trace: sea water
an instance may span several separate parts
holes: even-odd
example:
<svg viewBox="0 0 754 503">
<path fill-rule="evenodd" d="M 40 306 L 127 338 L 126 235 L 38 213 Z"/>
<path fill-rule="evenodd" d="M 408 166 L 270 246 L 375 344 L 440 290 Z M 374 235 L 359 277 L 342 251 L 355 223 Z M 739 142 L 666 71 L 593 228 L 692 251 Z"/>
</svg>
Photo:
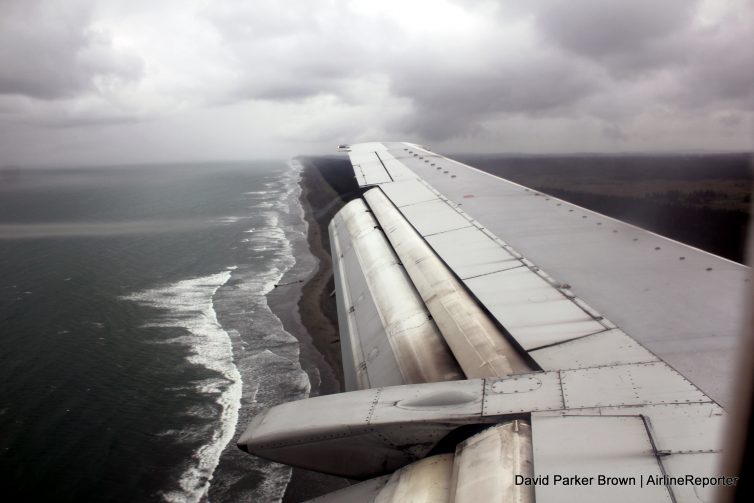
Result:
<svg viewBox="0 0 754 503">
<path fill-rule="evenodd" d="M 299 344 L 270 310 L 265 296 L 296 263 L 307 229 L 299 202 L 300 165 L 282 162 L 248 162 L 81 168 L 37 168 L 0 171 L 0 476 L 3 493 L 27 500 L 84 501 L 201 501 L 211 494 L 215 500 L 279 501 L 290 477 L 290 469 L 237 452 L 233 442 L 250 418 L 266 406 L 307 396 L 310 387 L 299 361 Z M 312 256 L 298 257 L 314 268 Z"/>
</svg>

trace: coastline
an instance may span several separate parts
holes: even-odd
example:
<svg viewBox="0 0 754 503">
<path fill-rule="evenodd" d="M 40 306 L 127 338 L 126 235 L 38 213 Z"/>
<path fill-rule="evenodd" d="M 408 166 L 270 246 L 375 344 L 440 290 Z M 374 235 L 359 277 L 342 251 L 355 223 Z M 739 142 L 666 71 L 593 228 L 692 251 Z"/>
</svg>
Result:
<svg viewBox="0 0 754 503">
<path fill-rule="evenodd" d="M 234 439 L 241 435 L 251 418 L 265 408 L 284 402 L 340 392 L 342 388 L 342 370 L 335 298 L 329 294 L 334 290 L 327 227 L 333 215 L 357 193 L 349 161 L 339 156 L 322 158 L 301 158 L 290 161 L 292 166 L 299 165 L 291 175 L 288 198 L 273 210 L 277 217 L 268 232 L 274 246 L 290 246 L 266 276 L 259 276 L 257 271 L 242 269 L 234 270 L 231 279 L 213 296 L 219 320 L 228 333 L 232 343 L 235 363 L 244 378 L 239 416 Z M 236 501 L 250 496 L 260 501 L 300 502 L 349 486 L 350 480 L 280 465 L 242 453 L 231 441 L 223 452 L 204 501 Z M 257 308 L 252 310 L 253 323 L 248 325 L 249 301 Z M 256 229 L 254 235 L 257 242 L 261 237 L 261 230 Z M 249 246 L 241 246 L 240 253 L 248 254 Z M 268 245 L 263 239 L 256 244 L 264 249 Z M 256 301 L 249 297 L 256 293 L 263 296 Z M 243 235 L 240 242 L 250 239 Z M 263 283 L 263 293 L 258 291 Z"/>
<path fill-rule="evenodd" d="M 298 261 L 302 256 L 317 261 L 312 272 L 303 278 L 298 263 L 283 276 L 276 287 L 267 296 L 268 306 L 281 321 L 285 330 L 299 340 L 301 366 L 308 375 L 311 383 L 310 397 L 335 393 L 342 391 L 342 370 L 335 300 L 329 293 L 333 290 L 332 265 L 329 250 L 329 240 L 327 225 L 334 214 L 348 201 L 327 182 L 314 162 L 309 159 L 298 159 L 302 166 L 300 182 L 301 190 L 300 201 L 307 227 L 306 243 L 308 250 L 298 248 L 294 251 Z M 283 499 L 283 503 L 293 503 L 306 500 L 348 486 L 349 480 L 294 468 Z"/>
<path fill-rule="evenodd" d="M 323 388 L 320 394 L 343 392 L 343 377 L 335 298 L 330 294 L 334 289 L 332 266 L 329 242 L 328 224 L 332 217 L 345 203 L 342 197 L 328 184 L 314 164 L 305 162 L 301 182 L 302 188 L 301 201 L 308 227 L 307 239 L 310 251 L 318 260 L 318 266 L 314 274 L 303 286 L 298 308 L 304 325 L 312 336 L 314 344 L 327 363 L 335 373 L 337 380 L 337 386 Z"/>
</svg>

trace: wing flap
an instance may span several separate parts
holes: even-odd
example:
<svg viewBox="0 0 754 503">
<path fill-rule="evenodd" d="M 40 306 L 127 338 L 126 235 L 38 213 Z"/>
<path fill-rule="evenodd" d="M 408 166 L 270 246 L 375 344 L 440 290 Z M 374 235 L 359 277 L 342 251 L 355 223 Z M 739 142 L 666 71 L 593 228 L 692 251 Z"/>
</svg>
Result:
<svg viewBox="0 0 754 503">
<path fill-rule="evenodd" d="M 430 201 L 437 200 L 438 196 L 425 185 L 418 180 L 414 179 L 401 181 L 389 184 L 385 186 L 384 191 L 395 205 L 399 208 L 405 206 Z"/>
<path fill-rule="evenodd" d="M 349 157 L 354 167 L 357 180 L 360 185 L 371 185 L 392 182 L 393 179 L 382 163 L 377 155 L 373 152 L 350 152 Z"/>
<path fill-rule="evenodd" d="M 739 331 L 743 321 L 745 291 L 751 276 L 749 268 L 539 192 L 433 153 L 422 147 L 407 143 L 385 143 L 380 147 L 396 155 L 404 165 L 453 204 L 459 204 L 483 226 L 537 266 L 553 274 L 559 284 L 572 285 L 572 292 L 587 301 L 592 308 L 659 357 L 683 373 L 724 406 L 730 405 L 729 397 L 733 381 L 730 361 L 734 361 Z"/>
<path fill-rule="evenodd" d="M 454 356 L 467 377 L 503 376 L 527 371 L 532 369 L 519 352 L 491 321 L 473 300 L 458 281 L 398 210 L 379 189 L 371 189 L 364 196 L 387 236 Z M 419 205 L 414 205 L 403 208 L 414 208 Z"/>
<path fill-rule="evenodd" d="M 732 381 L 730 375 L 741 319 L 743 292 L 751 274 L 748 268 L 585 209 L 478 170 L 409 143 L 371 143 L 358 148 L 378 152 L 382 158 L 392 157 L 438 197 L 408 205 L 406 191 L 391 197 L 391 183 L 379 185 L 405 217 L 449 267 L 470 288 L 476 253 L 463 253 L 464 242 L 452 238 L 469 236 L 479 229 L 553 288 L 535 292 L 534 278 L 505 265 L 497 278 L 477 280 L 475 297 L 508 333 L 518 332 L 517 343 L 532 351 L 617 328 L 694 381 L 725 406 Z M 606 362 L 621 352 L 621 345 L 606 344 L 620 340 L 611 337 L 596 340 Z M 521 274 L 521 290 L 506 291 L 505 275 L 510 280 Z M 542 359 L 559 353 L 555 350 L 538 352 Z M 529 308 L 545 296 L 544 309 Z M 577 364 L 560 359 L 566 369 Z M 481 249 L 476 239 L 469 249 Z M 557 272 L 557 280 L 542 271 Z M 540 313 L 547 322 L 537 324 Z M 421 199 L 430 197 L 423 188 Z M 483 275 L 495 272 L 482 268 Z"/>
<path fill-rule="evenodd" d="M 425 237 L 473 226 L 473 223 L 453 209 L 448 206 L 444 201 L 438 199 L 427 201 L 402 207 L 401 212 L 421 236 Z"/>
<path fill-rule="evenodd" d="M 626 364 L 655 362 L 659 359 L 619 329 L 613 329 L 529 352 L 532 357 L 543 370 L 573 369 Z"/>
<path fill-rule="evenodd" d="M 654 362 L 560 371 L 566 409 L 575 409 L 599 406 L 616 406 L 639 405 L 650 403 L 675 403 L 710 402 L 710 398 L 681 375 L 663 362 Z"/>
<path fill-rule="evenodd" d="M 572 501 L 601 503 L 608 501 L 620 503 L 640 501 L 645 502 L 670 503 L 674 501 L 666 485 L 642 486 L 640 482 L 642 476 L 663 473 L 643 420 L 640 416 L 534 416 L 532 420 L 533 442 L 533 454 L 537 477 L 547 477 L 547 483 L 535 484 L 536 502 L 541 503 Z M 610 484 L 600 484 L 601 477 L 610 480 Z"/>
<path fill-rule="evenodd" d="M 530 482 L 514 483 L 520 499 L 535 486 L 537 501 L 710 501 L 711 489 L 674 481 L 671 477 L 713 476 L 720 457 L 724 412 L 699 386 L 664 361 L 670 346 L 688 338 L 689 321 L 662 339 L 651 339 L 653 352 L 603 315 L 601 298 L 597 307 L 574 295 L 579 291 L 627 294 L 618 307 L 637 301 L 646 311 L 647 320 L 629 325 L 640 332 L 652 321 L 668 329 L 667 319 L 683 300 L 699 298 L 659 279 L 657 267 L 669 265 L 659 254 L 629 248 L 615 265 L 626 270 L 637 269 L 642 280 L 621 291 L 604 285 L 612 274 L 591 248 L 606 244 L 600 219 L 585 225 L 595 214 L 443 158 L 413 144 L 373 144 L 353 145 L 354 170 L 363 186 L 371 186 L 362 166 L 376 169 L 375 158 L 390 180 L 364 194 L 374 217 L 362 201 L 338 215 L 331 226 L 339 319 L 343 333 L 344 362 L 351 353 L 352 373 L 367 379 L 358 386 L 389 386 L 309 399 L 274 407 L 255 419 L 238 442 L 243 449 L 271 460 L 357 479 L 394 473 L 324 497 L 320 502 L 365 501 L 385 503 L 419 499 L 440 502 L 494 501 L 510 487 L 511 477 L 526 470 L 508 469 L 511 460 L 533 463 Z M 401 298 L 382 282 L 391 272 L 397 268 L 426 318 L 426 312 L 469 379 L 395 386 L 395 374 L 407 383 L 402 363 L 412 351 L 411 339 L 412 317 L 384 305 L 381 300 Z M 673 253 L 686 253 L 688 263 L 669 267 L 673 278 L 687 265 L 710 259 L 719 272 L 711 276 L 715 295 L 695 313 L 682 306 L 690 318 L 709 328 L 707 315 L 719 322 L 725 341 L 727 326 L 719 317 L 728 311 L 734 290 L 718 290 L 727 281 L 743 280 L 742 268 L 670 241 Z M 546 242 L 569 259 L 566 269 L 590 272 L 572 276 L 586 282 L 573 285 L 558 282 L 508 242 L 507 228 L 525 247 Z M 514 452 L 510 424 L 531 425 L 530 448 Z M 609 238 L 625 245 L 627 227 L 640 240 L 668 241 L 617 222 Z M 521 368 L 481 368 L 512 349 L 511 358 L 520 358 Z M 708 354 L 725 354 L 724 348 L 703 338 Z M 563 214 L 582 212 L 578 220 L 565 223 Z M 657 292 L 631 291 L 637 284 L 648 285 Z M 347 213 L 358 206 L 360 226 Z M 488 333 L 477 330 L 482 322 L 494 329 Z M 455 448 L 452 454 L 420 458 Z M 646 304 L 660 295 L 661 307 Z M 482 209 L 483 221 L 470 218 Z M 715 365 L 697 357 L 695 364 Z M 647 476 L 655 477 L 656 483 L 643 483 Z M 452 459 L 453 477 L 447 477 Z"/>
<path fill-rule="evenodd" d="M 349 390 L 392 385 L 460 379 L 465 377 L 447 346 L 405 271 L 376 222 L 362 200 L 354 200 L 347 205 L 336 215 L 330 227 L 341 341 L 346 386 Z"/>
<path fill-rule="evenodd" d="M 464 281 L 472 278 L 523 266 L 519 259 L 505 249 L 492 238 L 475 227 L 466 227 L 459 229 L 427 237 L 425 239 L 450 269 L 454 271 L 459 278 Z"/>
<path fill-rule="evenodd" d="M 559 290 L 528 267 L 518 267 L 468 279 L 464 281 L 470 290 L 523 348 L 529 351 L 533 349 L 559 343 L 604 331 L 606 327 L 587 313 Z"/>
</svg>

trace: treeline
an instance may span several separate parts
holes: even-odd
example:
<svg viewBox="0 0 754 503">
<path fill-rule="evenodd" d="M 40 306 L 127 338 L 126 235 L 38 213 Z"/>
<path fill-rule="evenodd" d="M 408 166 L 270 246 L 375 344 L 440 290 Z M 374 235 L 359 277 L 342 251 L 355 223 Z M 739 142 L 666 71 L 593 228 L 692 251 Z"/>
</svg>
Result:
<svg viewBox="0 0 754 503">
<path fill-rule="evenodd" d="M 703 190 L 697 190 L 687 193 L 677 190 L 667 190 L 663 192 L 654 192 L 645 196 L 647 198 L 670 201 L 676 203 L 691 205 L 708 205 L 718 201 L 731 199 L 731 195 L 727 192 L 716 190 L 707 189 Z M 751 194 L 746 194 L 738 199 L 744 203 L 751 203 Z"/>
<path fill-rule="evenodd" d="M 481 169 L 508 178 L 514 179 L 520 176 L 526 177 L 534 173 L 541 175 L 562 175 L 566 173 L 576 178 L 592 178 L 624 180 L 673 179 L 679 180 L 724 179 L 747 181 L 752 181 L 751 153 L 725 153 L 723 154 L 699 154 L 593 155 L 459 155 L 455 158 Z"/>
</svg>

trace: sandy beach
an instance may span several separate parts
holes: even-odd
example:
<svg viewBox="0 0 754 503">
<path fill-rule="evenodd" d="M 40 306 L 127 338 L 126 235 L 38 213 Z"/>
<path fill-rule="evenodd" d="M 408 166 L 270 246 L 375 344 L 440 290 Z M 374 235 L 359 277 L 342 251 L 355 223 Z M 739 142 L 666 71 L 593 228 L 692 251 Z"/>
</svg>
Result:
<svg viewBox="0 0 754 503">
<path fill-rule="evenodd" d="M 335 299 L 331 294 L 334 288 L 327 226 L 332 217 L 357 191 L 349 164 L 347 158 L 299 158 L 303 165 L 301 202 L 308 225 L 308 240 L 309 251 L 319 262 L 313 274 L 305 278 L 300 277 L 296 267 L 292 268 L 280 281 L 278 286 L 267 295 L 270 308 L 280 318 L 286 331 L 296 337 L 300 343 L 300 364 L 308 374 L 312 387 L 310 397 L 342 391 L 342 371 Z M 320 474 L 305 470 L 294 469 L 283 502 L 288 503 L 300 502 L 348 486 L 349 480 Z M 297 257 L 306 251 L 296 250 Z"/>
</svg>

